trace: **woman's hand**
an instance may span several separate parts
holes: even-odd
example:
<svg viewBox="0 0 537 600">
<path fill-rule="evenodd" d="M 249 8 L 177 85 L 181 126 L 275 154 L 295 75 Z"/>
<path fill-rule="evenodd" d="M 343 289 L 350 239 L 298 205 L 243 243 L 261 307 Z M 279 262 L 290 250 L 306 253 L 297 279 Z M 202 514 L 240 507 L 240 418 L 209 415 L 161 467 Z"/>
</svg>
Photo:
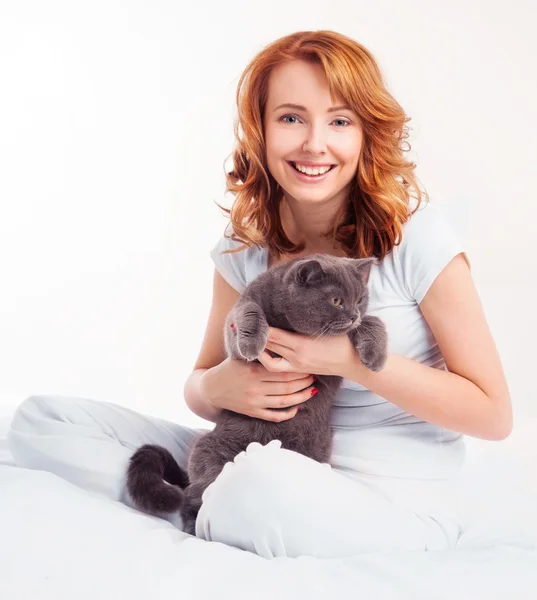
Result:
<svg viewBox="0 0 537 600">
<path fill-rule="evenodd" d="M 257 358 L 269 372 L 306 372 L 321 375 L 343 376 L 352 369 L 351 365 L 361 362 L 359 356 L 347 334 L 330 337 L 313 338 L 305 335 L 289 332 L 281 329 L 269 327 L 269 335 L 265 351 Z M 283 358 L 272 358 L 266 349 L 276 353 Z"/>
<path fill-rule="evenodd" d="M 281 373 L 268 371 L 262 364 L 228 358 L 220 364 L 207 370 L 202 376 L 200 390 L 205 399 L 214 406 L 268 421 L 280 422 L 294 417 L 302 404 L 312 396 L 314 379 L 308 372 L 293 372 Z"/>
</svg>

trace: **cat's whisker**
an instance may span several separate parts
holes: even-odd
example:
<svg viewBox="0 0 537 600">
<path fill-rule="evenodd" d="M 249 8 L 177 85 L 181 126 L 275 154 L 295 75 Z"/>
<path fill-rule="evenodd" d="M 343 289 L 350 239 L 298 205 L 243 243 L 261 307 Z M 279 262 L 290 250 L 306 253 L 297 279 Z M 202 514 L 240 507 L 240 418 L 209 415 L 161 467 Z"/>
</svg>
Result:
<svg viewBox="0 0 537 600">
<path fill-rule="evenodd" d="M 318 339 L 322 334 L 322 332 L 326 325 L 322 325 L 319 329 L 311 334 L 311 337 L 315 339 Z"/>
<path fill-rule="evenodd" d="M 316 339 L 322 334 L 322 331 L 325 326 L 326 325 L 322 325 L 319 329 L 311 334 L 311 336 L 315 339 Z M 321 333 L 319 333 L 320 331 Z"/>
<path fill-rule="evenodd" d="M 323 336 L 325 332 L 329 329 L 330 323 L 325 323 L 320 329 L 318 335 L 315 336 L 314 339 L 318 339 Z"/>
</svg>

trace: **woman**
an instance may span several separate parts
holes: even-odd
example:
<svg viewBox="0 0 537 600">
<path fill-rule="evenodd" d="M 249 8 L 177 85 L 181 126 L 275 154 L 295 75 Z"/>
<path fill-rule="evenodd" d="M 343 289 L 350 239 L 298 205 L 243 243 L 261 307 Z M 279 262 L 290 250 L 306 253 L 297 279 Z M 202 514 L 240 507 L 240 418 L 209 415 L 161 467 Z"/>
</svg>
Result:
<svg viewBox="0 0 537 600">
<path fill-rule="evenodd" d="M 464 434 L 492 440 L 504 439 L 512 429 L 511 401 L 496 348 L 485 319 L 461 243 L 435 207 L 424 203 L 413 173 L 415 166 L 402 157 L 407 134 L 405 113 L 388 92 L 372 55 L 359 43 L 332 31 L 290 34 L 263 49 L 242 74 L 237 93 L 238 117 L 233 171 L 227 174 L 228 190 L 236 194 L 229 228 L 210 254 L 215 262 L 213 301 L 200 354 L 185 387 L 186 403 L 198 415 L 213 422 L 223 408 L 267 420 L 292 419 L 298 408 L 275 412 L 274 408 L 291 407 L 310 398 L 315 374 L 337 374 L 346 378 L 332 413 L 334 440 L 331 468 L 281 448 L 278 440 L 263 447 L 255 443 L 235 458 L 205 493 L 196 531 L 198 537 L 227 543 L 269 557 L 306 555 L 332 557 L 371 551 L 434 549 L 455 546 L 462 529 L 455 515 L 443 510 L 464 459 Z M 384 370 L 375 373 L 364 368 L 346 336 L 317 340 L 272 328 L 267 347 L 283 358 L 273 358 L 264 350 L 257 365 L 225 358 L 223 340 L 223 321 L 244 287 L 267 267 L 319 252 L 352 257 L 376 256 L 380 260 L 369 277 L 370 313 L 380 316 L 388 328 L 390 354 Z M 139 415 L 121 407 L 85 399 L 33 395 L 20 406 L 13 421 L 10 444 L 19 465 L 47 469 L 91 490 L 123 500 L 123 474 L 132 451 L 144 443 L 159 443 L 168 447 L 182 466 L 199 431 Z"/>
</svg>

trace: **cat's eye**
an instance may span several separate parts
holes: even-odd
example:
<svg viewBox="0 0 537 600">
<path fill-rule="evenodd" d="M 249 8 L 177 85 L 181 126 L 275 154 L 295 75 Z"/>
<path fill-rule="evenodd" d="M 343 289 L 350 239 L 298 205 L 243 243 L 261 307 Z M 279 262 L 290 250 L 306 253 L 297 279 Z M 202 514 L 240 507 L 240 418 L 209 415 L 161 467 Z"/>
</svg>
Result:
<svg viewBox="0 0 537 600">
<path fill-rule="evenodd" d="M 331 300 L 332 304 L 337 307 L 339 307 L 342 303 L 343 302 L 341 298 L 337 297 L 332 297 Z"/>
</svg>

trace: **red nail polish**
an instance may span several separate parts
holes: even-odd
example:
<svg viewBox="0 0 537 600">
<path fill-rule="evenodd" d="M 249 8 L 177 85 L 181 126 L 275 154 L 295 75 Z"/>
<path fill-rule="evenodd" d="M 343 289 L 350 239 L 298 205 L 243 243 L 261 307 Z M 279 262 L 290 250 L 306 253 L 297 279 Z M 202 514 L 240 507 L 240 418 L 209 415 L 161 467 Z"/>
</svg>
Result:
<svg viewBox="0 0 537 600">
<path fill-rule="evenodd" d="M 233 330 L 235 330 L 235 326 L 234 323 L 231 323 L 230 326 Z"/>
<path fill-rule="evenodd" d="M 315 388 L 312 388 L 310 396 L 311 396 L 315 395 L 318 391 L 318 388 L 314 387 Z"/>
</svg>

